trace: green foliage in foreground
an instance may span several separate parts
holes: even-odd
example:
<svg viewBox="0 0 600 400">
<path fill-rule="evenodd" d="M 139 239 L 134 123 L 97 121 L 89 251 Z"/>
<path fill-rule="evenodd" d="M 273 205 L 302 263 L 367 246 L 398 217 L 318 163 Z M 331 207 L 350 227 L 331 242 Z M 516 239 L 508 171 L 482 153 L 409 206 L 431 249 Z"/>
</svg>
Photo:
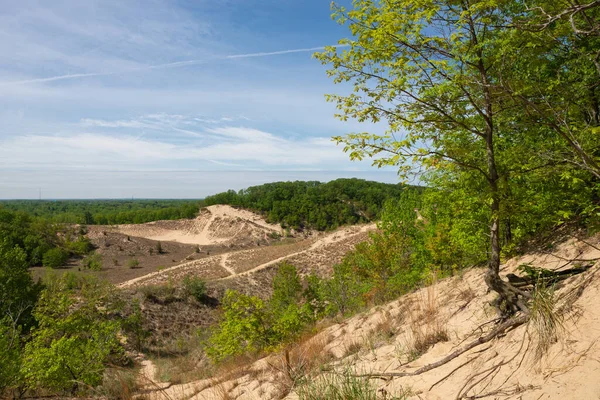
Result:
<svg viewBox="0 0 600 400">
<path fill-rule="evenodd" d="M 231 290 L 227 291 L 222 301 L 223 314 L 220 324 L 214 331 L 207 344 L 206 352 L 214 361 L 220 361 L 238 355 L 249 353 L 254 353 L 275 348 L 284 343 L 291 341 L 301 333 L 304 327 L 314 321 L 309 308 L 299 303 L 302 297 L 302 286 L 295 267 L 284 262 L 280 267 L 273 281 L 273 295 L 270 301 L 265 301 L 256 296 L 250 296 Z"/>
<path fill-rule="evenodd" d="M 22 373 L 28 386 L 33 389 L 43 388 L 58 391 L 69 391 L 74 393 L 88 386 L 94 387 L 100 384 L 106 364 L 110 361 L 119 362 L 124 353 L 118 337 L 120 323 L 111 316 L 112 308 L 108 298 L 110 289 L 90 280 L 78 293 L 69 289 L 62 278 L 50 277 L 34 312 L 38 326 L 32 330 L 32 338 L 25 345 Z"/>
<path fill-rule="evenodd" d="M 380 215 L 383 205 L 387 199 L 397 197 L 408 187 L 396 184 L 388 184 L 358 179 L 339 179 L 325 183 L 313 181 L 277 182 L 247 188 L 236 193 L 232 190 L 207 197 L 204 201 L 205 205 L 220 204 L 225 204 L 247 208 L 265 214 L 269 221 L 280 223 L 285 227 L 290 227 L 295 229 L 310 228 L 321 230 L 333 229 L 343 225 L 376 220 Z"/>
<path fill-rule="evenodd" d="M 123 306 L 114 295 L 110 285 L 101 283 L 92 278 L 71 274 L 57 275 L 49 273 L 40 294 L 40 285 L 33 284 L 27 272 L 23 251 L 18 249 L 7 252 L 0 247 L 0 257 L 4 263 L 12 259 L 12 278 L 0 281 L 5 284 L 1 291 L 0 316 L 0 396 L 14 394 L 27 390 L 32 394 L 42 393 L 78 395 L 101 384 L 107 365 L 123 365 L 124 352 L 119 333 L 124 328 L 129 332 L 139 331 L 140 322 L 130 318 L 124 319 L 120 316 Z M 19 265 L 26 274 L 20 277 L 15 274 Z M 4 298 L 5 289 L 13 298 L 8 301 Z M 18 284 L 23 291 L 16 290 Z"/>
<path fill-rule="evenodd" d="M 20 372 L 22 360 L 21 341 L 20 330 L 12 322 L 9 318 L 5 318 L 0 321 L 0 394 L 2 394 L 6 388 L 15 387 L 19 386 L 21 377 Z"/>
</svg>

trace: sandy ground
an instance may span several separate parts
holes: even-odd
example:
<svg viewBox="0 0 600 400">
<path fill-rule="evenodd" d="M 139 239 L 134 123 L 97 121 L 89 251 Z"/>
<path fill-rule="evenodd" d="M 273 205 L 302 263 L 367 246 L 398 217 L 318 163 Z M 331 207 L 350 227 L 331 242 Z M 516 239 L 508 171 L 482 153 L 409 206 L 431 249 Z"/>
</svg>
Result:
<svg viewBox="0 0 600 400">
<path fill-rule="evenodd" d="M 197 218 L 190 220 L 168 221 L 159 221 L 143 224 L 119 225 L 115 228 L 118 232 L 128 235 L 140 237 L 158 241 L 169 241 L 203 246 L 245 241 L 259 240 L 274 232 L 282 234 L 282 228 L 278 225 L 270 224 L 257 214 L 244 210 L 239 210 L 227 205 L 213 205 L 203 209 Z"/>
<path fill-rule="evenodd" d="M 243 276 L 248 276 L 287 260 L 291 262 L 301 255 L 318 259 L 321 252 L 332 247 L 339 246 L 345 241 L 354 238 L 367 239 L 367 233 L 375 229 L 375 223 L 361 226 L 348 227 L 324 234 L 311 239 L 307 239 L 287 245 L 267 246 L 246 250 L 233 251 L 228 253 L 206 257 L 202 259 L 186 262 L 123 282 L 117 286 L 121 288 L 129 288 L 142 285 L 159 284 L 172 280 L 176 281 L 187 275 L 200 276 L 208 280 L 228 280 Z M 323 264 L 331 267 L 336 259 L 331 257 L 327 262 L 313 264 L 312 268 L 317 269 Z M 349 250 L 349 246 L 345 246 L 343 253 Z M 355 242 L 351 242 L 352 247 Z"/>
<path fill-rule="evenodd" d="M 522 325 L 489 342 L 478 345 L 446 364 L 417 376 L 379 378 L 370 380 L 383 398 L 402 395 L 409 399 L 546 399 L 555 400 L 600 398 L 600 359 L 600 306 L 600 276 L 597 263 L 588 272 L 568 279 L 557 289 L 555 296 L 558 306 L 566 304 L 566 295 L 578 288 L 585 288 L 567 310 L 556 339 L 552 341 L 546 355 L 539 360 L 533 355 L 539 337 L 533 324 Z M 436 361 L 490 332 L 494 327 L 497 311 L 489 304 L 495 295 L 487 291 L 483 278 L 484 269 L 472 269 L 459 276 L 443 280 L 432 286 L 414 292 L 387 304 L 326 327 L 299 348 L 307 358 L 319 358 L 326 354 L 330 359 L 314 370 L 311 381 L 322 379 L 327 370 L 340 372 L 349 370 L 359 374 L 395 373 L 410 372 Z M 297 395 L 290 386 L 281 366 L 282 355 L 276 354 L 217 378 L 172 386 L 145 396 L 157 399 L 272 399 L 279 398 L 296 399 Z M 543 268 L 564 267 L 566 257 L 587 260 L 600 257 L 600 236 L 586 239 L 587 244 L 574 238 L 553 248 L 551 253 L 534 253 L 506 261 L 501 274 L 512 272 L 523 262 Z M 439 331 L 445 332 L 448 340 L 435 343 L 422 354 L 415 354 L 412 350 L 418 337 Z M 319 245 L 335 240 L 332 234 L 320 239 Z"/>
</svg>

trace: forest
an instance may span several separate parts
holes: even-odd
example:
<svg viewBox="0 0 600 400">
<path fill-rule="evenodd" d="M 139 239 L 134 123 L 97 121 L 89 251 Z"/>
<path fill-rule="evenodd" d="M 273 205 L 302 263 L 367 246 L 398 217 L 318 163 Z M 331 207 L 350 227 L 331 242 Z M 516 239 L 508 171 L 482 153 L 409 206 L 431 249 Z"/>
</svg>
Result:
<svg viewBox="0 0 600 400">
<path fill-rule="evenodd" d="M 0 206 L 8 210 L 21 211 L 34 217 L 38 217 L 52 223 L 62 223 L 96 225 L 123 224 L 136 224 L 160 220 L 170 220 L 195 217 L 201 205 L 201 200 L 151 199 L 139 199 L 135 200 L 0 200 Z"/>
<path fill-rule="evenodd" d="M 247 188 L 236 193 L 232 190 L 204 198 L 204 205 L 223 204 L 245 208 L 263 214 L 271 223 L 279 223 L 284 227 L 296 229 L 312 229 L 323 230 L 334 229 L 342 225 L 353 224 L 375 220 L 379 218 L 383 205 L 388 199 L 395 198 L 410 187 L 399 184 L 387 184 L 378 182 L 361 180 L 362 179 L 339 179 L 324 183 L 316 181 L 275 182 Z M 419 190 L 415 186 L 409 190 Z"/>
</svg>

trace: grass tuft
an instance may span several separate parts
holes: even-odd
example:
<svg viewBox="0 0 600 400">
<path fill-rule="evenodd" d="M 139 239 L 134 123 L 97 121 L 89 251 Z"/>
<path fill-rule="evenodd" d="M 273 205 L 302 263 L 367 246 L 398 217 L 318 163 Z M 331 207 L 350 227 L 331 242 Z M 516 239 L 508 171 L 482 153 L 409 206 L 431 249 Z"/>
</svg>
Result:
<svg viewBox="0 0 600 400">
<path fill-rule="evenodd" d="M 533 338 L 534 347 L 533 352 L 534 360 L 539 361 L 546 355 L 551 345 L 557 342 L 561 334 L 565 330 L 563 314 L 557 308 L 555 292 L 554 287 L 538 284 L 534 290 L 530 308 L 531 315 L 528 325 L 528 329 Z"/>
<path fill-rule="evenodd" d="M 321 376 L 317 379 L 310 380 L 299 386 L 296 392 L 300 400 L 375 400 L 379 399 L 394 400 L 402 400 L 407 399 L 410 394 L 408 391 L 397 396 L 391 396 L 383 389 L 379 390 L 368 380 L 364 378 L 358 377 L 349 372 L 341 374 L 328 373 Z"/>
</svg>

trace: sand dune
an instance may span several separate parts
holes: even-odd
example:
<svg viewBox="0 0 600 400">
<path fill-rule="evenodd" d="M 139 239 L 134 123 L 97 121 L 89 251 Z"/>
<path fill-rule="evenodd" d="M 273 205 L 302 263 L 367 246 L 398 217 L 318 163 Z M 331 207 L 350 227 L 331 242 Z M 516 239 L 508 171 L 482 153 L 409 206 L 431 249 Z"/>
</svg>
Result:
<svg viewBox="0 0 600 400">
<path fill-rule="evenodd" d="M 555 341 L 551 342 L 547 354 L 541 359 L 535 359 L 534 351 L 538 338 L 533 325 L 522 325 L 491 341 L 477 346 L 448 363 L 417 376 L 377 378 L 371 380 L 383 398 L 404 395 L 400 398 L 437 400 L 486 398 L 493 399 L 546 399 L 555 400 L 600 398 L 600 363 L 596 357 L 600 352 L 600 276 L 597 263 L 588 272 L 570 278 L 557 288 L 555 294 L 559 304 L 565 304 L 568 293 L 581 295 L 569 307 Z M 321 343 L 318 354 L 330 353 L 329 369 L 340 373 L 349 370 L 361 373 L 411 372 L 436 361 L 489 332 L 495 327 L 496 311 L 490 304 L 495 295 L 488 292 L 483 279 L 485 269 L 472 269 L 459 276 L 443 280 L 432 286 L 425 288 L 326 328 L 303 345 Z M 164 391 L 148 394 L 148 398 L 197 399 L 221 399 L 226 392 L 228 398 L 242 400 L 280 398 L 286 378 L 280 367 L 283 356 L 277 354 L 257 361 L 232 377 L 214 378 L 170 387 Z M 555 247 L 552 255 L 545 253 L 533 253 L 509 260 L 503 267 L 502 274 L 514 272 L 521 263 L 547 268 L 564 266 L 566 258 L 588 260 L 600 257 L 600 236 L 583 241 L 572 239 Z M 445 330 L 448 340 L 437 342 L 421 355 L 410 351 L 418 336 L 437 329 Z M 310 379 L 317 380 L 327 372 L 319 372 Z M 285 398 L 297 399 L 293 389 Z M 322 243 L 335 239 L 329 235 L 318 242 Z M 576 288 L 586 288 L 577 294 Z"/>
<path fill-rule="evenodd" d="M 129 224 L 117 226 L 116 230 L 123 234 L 160 241 L 169 241 L 199 245 L 210 245 L 245 242 L 260 239 L 273 232 L 282 233 L 282 228 L 278 225 L 267 223 L 260 215 L 244 210 L 239 210 L 227 205 L 215 205 L 203 208 L 198 217 L 191 220 L 159 221 L 143 224 Z"/>
</svg>

